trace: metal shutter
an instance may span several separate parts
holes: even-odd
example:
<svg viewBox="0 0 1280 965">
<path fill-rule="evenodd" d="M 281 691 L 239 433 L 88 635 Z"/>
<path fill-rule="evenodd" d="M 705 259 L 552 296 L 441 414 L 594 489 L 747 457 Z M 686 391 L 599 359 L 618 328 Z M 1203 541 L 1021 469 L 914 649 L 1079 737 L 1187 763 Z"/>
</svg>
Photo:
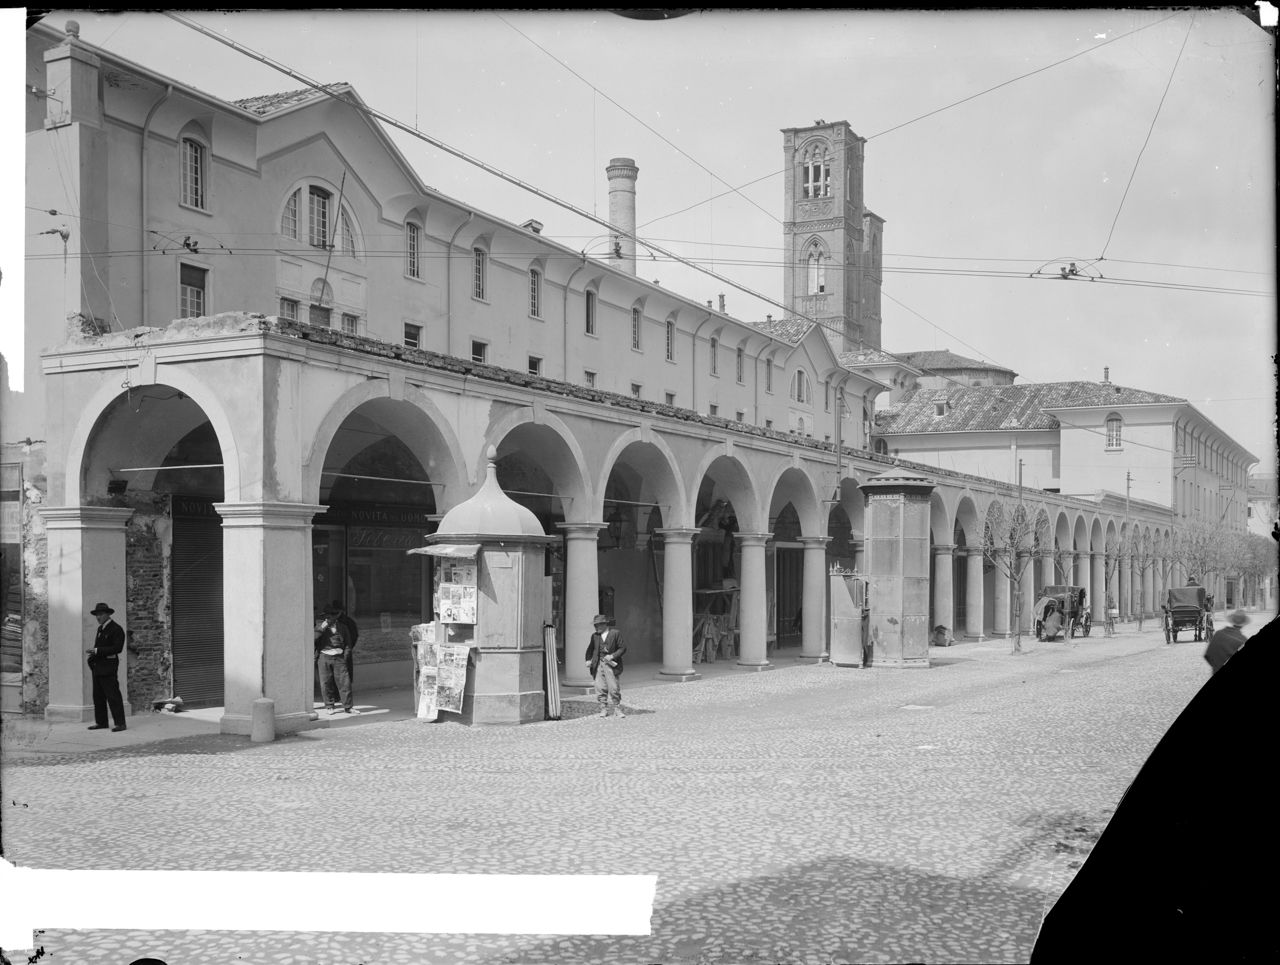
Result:
<svg viewBox="0 0 1280 965">
<path fill-rule="evenodd" d="M 174 693 L 182 697 L 186 707 L 222 706 L 224 701 L 223 546 L 221 520 L 177 516 L 173 519 L 172 566 L 173 660 Z"/>
</svg>

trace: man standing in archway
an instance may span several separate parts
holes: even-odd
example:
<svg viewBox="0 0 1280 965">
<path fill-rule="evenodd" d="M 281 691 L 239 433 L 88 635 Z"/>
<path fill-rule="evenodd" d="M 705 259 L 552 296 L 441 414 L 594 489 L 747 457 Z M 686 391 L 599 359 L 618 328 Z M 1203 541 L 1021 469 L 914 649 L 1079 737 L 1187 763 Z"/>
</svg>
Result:
<svg viewBox="0 0 1280 965">
<path fill-rule="evenodd" d="M 104 602 L 99 602 L 91 612 L 97 619 L 99 626 L 96 634 L 94 647 L 86 651 L 92 678 L 92 691 L 95 721 L 88 730 L 104 729 L 108 727 L 108 708 L 115 723 L 111 730 L 117 732 L 126 730 L 123 701 L 118 678 L 119 656 L 125 645 L 125 631 L 110 617 L 115 611 Z"/>
</svg>

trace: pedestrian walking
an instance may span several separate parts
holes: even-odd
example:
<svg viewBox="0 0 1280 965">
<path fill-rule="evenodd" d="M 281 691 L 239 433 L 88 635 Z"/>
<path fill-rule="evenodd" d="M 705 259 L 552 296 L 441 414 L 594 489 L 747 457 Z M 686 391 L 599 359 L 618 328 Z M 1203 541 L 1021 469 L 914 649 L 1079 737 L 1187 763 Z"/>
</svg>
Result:
<svg viewBox="0 0 1280 965">
<path fill-rule="evenodd" d="M 607 717 L 610 704 L 614 707 L 614 716 L 621 719 L 626 716 L 621 707 L 620 685 L 618 680 L 623 668 L 622 657 L 626 649 L 619 630 L 609 628 L 607 616 L 600 614 L 593 618 L 595 629 L 586 652 L 590 673 L 594 681 L 594 691 L 601 706 L 599 717 Z"/>
<path fill-rule="evenodd" d="M 338 614 L 331 605 L 325 607 L 324 618 L 317 628 L 316 646 L 321 694 L 327 712 L 334 713 L 337 701 L 341 700 L 344 712 L 354 715 L 360 713 L 354 708 L 350 682 L 347 673 L 347 653 L 349 645 L 345 629 L 337 619 Z"/>
<path fill-rule="evenodd" d="M 110 730 L 117 732 L 126 730 L 126 725 L 123 701 L 118 678 L 119 654 L 125 649 L 125 630 L 110 617 L 115 611 L 104 602 L 99 602 L 90 613 L 96 617 L 98 624 L 94 647 L 86 651 L 92 678 L 92 691 L 95 723 L 87 729 L 94 730 L 108 728 L 108 709 L 115 724 Z"/>
<path fill-rule="evenodd" d="M 1205 660 L 1210 664 L 1212 673 L 1216 674 L 1235 653 L 1245 644 L 1246 640 L 1240 628 L 1250 622 L 1249 616 L 1242 610 L 1236 610 L 1228 616 L 1229 625 L 1213 633 L 1204 655 Z"/>
<path fill-rule="evenodd" d="M 344 605 L 341 600 L 333 600 L 330 607 L 336 612 L 337 621 L 346 631 L 348 643 L 348 648 L 346 652 L 346 663 L 347 673 L 353 696 L 354 691 L 353 652 L 358 641 L 359 629 L 355 621 L 347 613 Z"/>
</svg>

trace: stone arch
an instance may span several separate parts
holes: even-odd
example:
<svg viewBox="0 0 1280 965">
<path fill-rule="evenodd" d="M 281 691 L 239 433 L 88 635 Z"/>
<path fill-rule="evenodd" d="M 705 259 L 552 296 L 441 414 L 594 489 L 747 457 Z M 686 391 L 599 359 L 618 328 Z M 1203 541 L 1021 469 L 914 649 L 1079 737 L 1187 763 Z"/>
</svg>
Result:
<svg viewBox="0 0 1280 965">
<path fill-rule="evenodd" d="M 647 439 L 642 428 L 636 427 L 623 433 L 614 441 L 604 459 L 602 469 L 594 485 L 593 519 L 605 519 L 605 491 L 614 468 L 620 462 L 626 463 L 641 474 L 645 486 L 639 499 L 655 502 L 661 509 L 661 517 L 667 525 L 675 527 L 687 526 L 689 512 L 676 458 L 667 443 L 660 435 L 649 433 Z"/>
<path fill-rule="evenodd" d="M 981 527 L 985 514 L 979 515 L 974 498 L 967 492 L 957 501 L 953 527 L 953 533 L 957 528 L 964 534 L 966 546 L 980 546 L 982 537 Z"/>
<path fill-rule="evenodd" d="M 1088 528 L 1083 514 L 1077 514 L 1073 528 L 1073 539 L 1074 549 L 1079 552 L 1086 553 L 1089 551 L 1089 537 Z"/>
<path fill-rule="evenodd" d="M 406 386 L 404 401 L 391 400 L 389 382 L 383 378 L 358 382 L 335 400 L 315 430 L 302 472 L 302 501 L 319 502 L 326 460 L 338 431 L 350 416 L 360 410 L 390 428 L 416 455 L 430 478 L 444 484 L 444 489 L 435 493 L 437 509 L 443 511 L 467 499 L 465 467 L 461 447 L 448 421 L 427 394 L 416 388 Z"/>
<path fill-rule="evenodd" d="M 1097 554 L 1105 551 L 1105 539 L 1104 532 L 1100 517 L 1094 516 L 1092 521 L 1090 533 L 1090 551 Z"/>
<path fill-rule="evenodd" d="M 937 544 L 946 545 L 951 543 L 954 533 L 954 522 L 948 513 L 945 501 L 939 491 L 935 489 L 930 497 L 930 531 L 931 539 Z"/>
<path fill-rule="evenodd" d="M 118 459 L 120 450 L 95 444 L 104 441 L 98 436 L 98 428 L 105 428 L 111 411 L 122 398 L 126 406 L 131 395 L 152 388 L 169 388 L 181 393 L 197 406 L 212 426 L 222 452 L 224 501 L 231 502 L 254 496 L 262 483 L 246 484 L 242 478 L 240 451 L 230 420 L 216 393 L 183 366 L 166 367 L 163 383 L 134 387 L 122 393 L 113 373 L 107 373 L 107 379 L 85 406 L 67 448 L 64 505 L 81 505 L 90 489 L 100 483 L 104 493 L 109 467 L 101 461 L 109 454 Z M 174 442 L 194 425 L 174 435 L 175 427 L 164 433 L 163 418 L 159 427 L 164 437 L 174 436 L 168 446 L 158 437 L 145 433 L 136 441 L 158 456 L 142 465 L 157 465 Z"/>
<path fill-rule="evenodd" d="M 510 413 L 489 429 L 477 461 L 475 485 L 479 485 L 484 453 L 491 444 L 497 449 L 499 461 L 518 451 L 548 477 L 555 498 L 568 505 L 562 510 L 565 522 L 593 522 L 591 515 L 595 507 L 590 472 L 580 445 L 566 425 L 557 417 L 545 412 L 537 417 L 531 408 L 523 407 Z"/>
<path fill-rule="evenodd" d="M 761 533 L 767 531 L 767 520 L 760 504 L 760 488 L 750 468 L 728 452 L 728 446 L 721 444 L 707 451 L 688 484 L 687 497 L 692 516 L 697 514 L 696 500 L 705 478 L 710 477 L 714 487 L 713 493 L 731 503 L 738 520 L 738 531 L 745 533 Z M 697 526 L 697 519 L 691 519 L 689 525 Z"/>
<path fill-rule="evenodd" d="M 802 534 L 807 537 L 826 535 L 826 522 L 815 486 L 807 473 L 797 467 L 789 466 L 776 473 L 769 486 L 770 499 L 768 517 L 773 520 L 787 504 L 792 505 L 799 518 Z"/>
</svg>

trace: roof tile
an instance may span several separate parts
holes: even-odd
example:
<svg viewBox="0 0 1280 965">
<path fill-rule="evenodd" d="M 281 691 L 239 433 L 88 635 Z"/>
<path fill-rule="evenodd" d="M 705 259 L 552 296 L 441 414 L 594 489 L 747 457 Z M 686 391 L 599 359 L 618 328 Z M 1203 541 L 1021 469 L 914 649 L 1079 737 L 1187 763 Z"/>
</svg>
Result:
<svg viewBox="0 0 1280 965">
<path fill-rule="evenodd" d="M 751 326 L 771 336 L 788 342 L 794 345 L 799 343 L 808 331 L 815 323 L 797 318 L 790 318 L 763 322 L 749 322 Z"/>
<path fill-rule="evenodd" d="M 916 367 L 934 371 L 959 369 L 968 370 L 992 370 L 1006 372 L 1016 375 L 1012 370 L 992 362 L 980 361 L 961 356 L 946 350 L 922 351 L 902 353 L 896 353 L 899 358 Z"/>
<path fill-rule="evenodd" d="M 256 114 L 265 115 L 303 102 L 313 97 L 321 96 L 320 92 L 312 88 L 305 88 L 298 90 L 241 99 L 231 102 L 236 106 Z M 344 82 L 327 86 L 336 87 L 346 86 Z"/>
</svg>

